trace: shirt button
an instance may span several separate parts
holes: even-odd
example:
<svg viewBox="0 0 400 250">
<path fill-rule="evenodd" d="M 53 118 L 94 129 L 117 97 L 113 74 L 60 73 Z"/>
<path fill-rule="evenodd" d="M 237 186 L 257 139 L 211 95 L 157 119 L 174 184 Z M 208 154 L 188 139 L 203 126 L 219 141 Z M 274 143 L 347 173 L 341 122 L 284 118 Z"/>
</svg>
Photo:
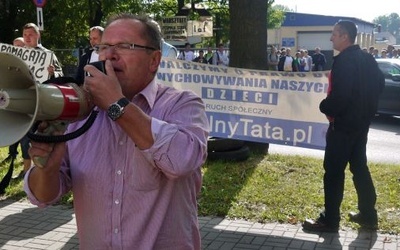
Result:
<svg viewBox="0 0 400 250">
<path fill-rule="evenodd" d="M 115 235 L 116 234 L 119 232 L 118 228 L 115 228 L 114 231 Z"/>
<path fill-rule="evenodd" d="M 117 175 L 121 175 L 122 173 L 122 171 L 121 170 L 117 170 Z"/>
<path fill-rule="evenodd" d="M 125 142 L 121 141 L 120 140 L 119 145 L 123 146 L 121 145 L 124 145 L 124 143 Z"/>
<path fill-rule="evenodd" d="M 117 205 L 121 202 L 118 200 L 119 199 L 115 200 L 115 204 L 117 204 Z"/>
</svg>

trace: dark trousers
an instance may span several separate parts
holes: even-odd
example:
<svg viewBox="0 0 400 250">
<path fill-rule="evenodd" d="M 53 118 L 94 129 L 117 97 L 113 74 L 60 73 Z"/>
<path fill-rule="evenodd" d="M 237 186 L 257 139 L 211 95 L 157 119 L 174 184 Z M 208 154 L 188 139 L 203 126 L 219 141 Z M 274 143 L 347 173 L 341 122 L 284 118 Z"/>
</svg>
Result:
<svg viewBox="0 0 400 250">
<path fill-rule="evenodd" d="M 8 152 L 9 156 L 11 156 L 16 157 L 18 153 L 18 148 L 19 142 L 18 142 L 14 144 L 9 146 L 9 154 Z"/>
<path fill-rule="evenodd" d="M 325 211 L 322 215 L 327 223 L 334 226 L 339 225 L 340 217 L 340 207 L 343 199 L 345 176 L 345 170 L 348 163 L 349 163 L 351 173 L 353 174 L 353 180 L 358 198 L 358 208 L 361 213 L 371 218 L 371 222 L 377 222 L 377 213 L 375 209 L 376 199 L 376 191 L 367 165 L 366 148 L 368 132 L 368 128 L 351 133 L 342 131 L 335 130 L 331 124 L 327 132 L 326 141 L 326 146 L 324 160 L 324 171 L 325 169 L 324 180 Z"/>
</svg>

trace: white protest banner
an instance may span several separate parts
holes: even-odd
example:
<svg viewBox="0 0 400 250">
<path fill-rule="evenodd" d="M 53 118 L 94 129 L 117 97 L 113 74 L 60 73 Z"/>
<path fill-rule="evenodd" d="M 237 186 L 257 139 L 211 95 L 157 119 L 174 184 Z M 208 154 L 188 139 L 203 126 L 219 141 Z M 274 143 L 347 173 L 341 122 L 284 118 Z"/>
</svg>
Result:
<svg viewBox="0 0 400 250">
<path fill-rule="evenodd" d="M 157 74 L 157 80 L 179 89 L 188 89 L 194 91 L 203 99 L 210 124 L 210 136 L 236 139 L 248 141 L 279 144 L 318 149 L 323 149 L 325 145 L 325 136 L 328 125 L 327 119 L 319 110 L 319 103 L 326 96 L 328 85 L 327 72 L 285 72 L 245 69 L 204 64 L 163 58 Z"/>
<path fill-rule="evenodd" d="M 16 47 L 12 45 L 8 44 L 0 43 L 0 52 L 8 53 L 13 54 L 18 57 L 22 59 L 28 66 L 34 77 L 37 82 L 41 83 L 49 79 L 49 74 L 47 68 L 51 64 L 52 58 L 52 53 L 37 49 L 32 49 L 20 47 Z"/>
</svg>

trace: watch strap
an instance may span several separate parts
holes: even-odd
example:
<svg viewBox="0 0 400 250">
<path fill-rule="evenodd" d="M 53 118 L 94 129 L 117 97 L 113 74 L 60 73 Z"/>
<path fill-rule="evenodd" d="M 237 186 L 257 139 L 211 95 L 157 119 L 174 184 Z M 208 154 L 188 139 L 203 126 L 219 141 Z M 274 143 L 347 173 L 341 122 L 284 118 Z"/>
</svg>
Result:
<svg viewBox="0 0 400 250">
<path fill-rule="evenodd" d="M 124 98 L 119 99 L 116 103 L 123 108 L 129 104 L 130 102 L 126 97 L 122 97 Z"/>
</svg>

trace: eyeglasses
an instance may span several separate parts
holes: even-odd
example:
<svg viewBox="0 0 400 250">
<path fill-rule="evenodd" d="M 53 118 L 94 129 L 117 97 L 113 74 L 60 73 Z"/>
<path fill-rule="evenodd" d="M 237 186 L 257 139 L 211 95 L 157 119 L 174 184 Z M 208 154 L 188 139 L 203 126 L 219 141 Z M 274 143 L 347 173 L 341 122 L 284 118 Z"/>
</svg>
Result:
<svg viewBox="0 0 400 250">
<path fill-rule="evenodd" d="M 112 45 L 108 44 L 99 44 L 95 46 L 94 45 L 94 50 L 99 53 L 102 53 L 111 48 L 115 51 L 122 52 L 130 50 L 135 50 L 139 49 L 146 50 L 158 50 L 155 48 L 151 47 L 142 45 L 125 43 L 119 43 L 117 44 Z"/>
</svg>

